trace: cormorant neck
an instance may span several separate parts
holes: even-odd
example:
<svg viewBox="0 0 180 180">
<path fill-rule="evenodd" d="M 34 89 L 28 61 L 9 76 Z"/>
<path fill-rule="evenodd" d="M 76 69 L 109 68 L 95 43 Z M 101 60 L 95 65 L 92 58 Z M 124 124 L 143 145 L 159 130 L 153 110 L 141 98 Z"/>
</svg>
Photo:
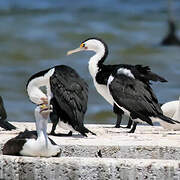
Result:
<svg viewBox="0 0 180 180">
<path fill-rule="evenodd" d="M 38 137 L 39 138 L 43 140 L 45 143 L 47 148 L 48 142 L 48 137 L 46 131 L 47 133 L 47 129 L 48 117 L 46 118 L 41 115 L 40 111 L 40 107 L 38 107 L 40 106 L 36 107 L 35 112 L 36 125 L 36 129 Z"/>
<path fill-rule="evenodd" d="M 96 50 L 96 54 L 90 58 L 89 65 L 89 71 L 92 77 L 95 77 L 97 73 L 103 66 L 103 64 L 105 60 L 108 55 L 108 49 L 106 44 L 104 44 L 104 48 L 100 48 Z"/>
</svg>

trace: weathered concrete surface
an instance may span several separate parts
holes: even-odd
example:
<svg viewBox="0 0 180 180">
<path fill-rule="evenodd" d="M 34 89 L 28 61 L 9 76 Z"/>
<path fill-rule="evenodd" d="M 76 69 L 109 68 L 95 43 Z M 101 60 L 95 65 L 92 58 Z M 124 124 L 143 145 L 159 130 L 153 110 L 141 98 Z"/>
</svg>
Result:
<svg viewBox="0 0 180 180">
<path fill-rule="evenodd" d="M 72 137 L 58 137 L 50 136 L 54 141 L 62 147 L 62 157 L 58 158 L 45 158 L 17 157 L 0 155 L 0 179 L 51 179 L 49 180 L 58 179 L 94 179 L 120 179 L 124 180 L 139 179 L 180 179 L 180 132 L 178 131 L 167 132 L 161 127 L 139 126 L 135 134 L 127 134 L 127 129 L 119 129 L 113 128 L 113 125 L 87 125 L 88 128 L 97 134 L 97 136 L 89 135 L 89 137 L 85 138 L 77 134 Z M 0 128 L 0 147 L 2 148 L 3 144 L 9 139 L 15 136 L 26 128 L 33 131 L 35 128 L 35 123 L 12 123 L 20 129 L 11 131 L 4 131 Z M 48 130 L 49 132 L 52 124 L 48 124 Z M 57 133 L 63 130 L 57 127 Z"/>
<path fill-rule="evenodd" d="M 50 136 L 54 141 L 62 147 L 62 156 L 90 157 L 95 157 L 98 151 L 100 150 L 103 157 L 123 158 L 127 158 L 160 159 L 165 159 L 180 160 L 180 131 L 166 132 L 162 127 L 139 126 L 135 134 L 130 134 L 126 133 L 128 129 L 121 129 L 113 128 L 113 125 L 88 125 L 87 127 L 93 131 L 98 135 L 94 136 L 90 134 L 88 138 L 85 138 L 77 134 L 72 137 L 58 137 Z M 16 127 L 20 127 L 18 130 L 10 131 L 0 131 L 0 147 L 2 147 L 5 142 L 19 133 L 20 129 L 22 131 L 26 128 L 34 131 L 35 127 L 34 123 L 13 123 Z M 51 125 L 49 122 L 48 127 L 48 131 L 50 131 Z M 62 132 L 61 128 L 57 128 L 57 132 Z"/>
<path fill-rule="evenodd" d="M 172 160 L 145 160 L 141 159 L 139 160 L 135 159 L 131 159 L 97 158 L 63 157 L 57 158 L 42 158 L 20 157 L 0 156 L 0 178 L 7 180 L 47 180 L 45 179 L 54 180 L 76 180 L 80 179 L 83 180 L 113 180 L 118 179 L 127 180 L 142 179 L 171 180 L 178 180 L 180 177 L 180 162 Z"/>
</svg>

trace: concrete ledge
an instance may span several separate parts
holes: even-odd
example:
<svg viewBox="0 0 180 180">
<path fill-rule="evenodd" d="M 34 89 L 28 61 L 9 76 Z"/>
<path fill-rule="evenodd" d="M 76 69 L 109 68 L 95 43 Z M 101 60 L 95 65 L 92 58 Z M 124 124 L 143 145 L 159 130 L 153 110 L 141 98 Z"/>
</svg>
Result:
<svg viewBox="0 0 180 180">
<path fill-rule="evenodd" d="M 180 131 L 165 131 L 162 127 L 138 126 L 136 133 L 132 134 L 128 134 L 126 129 L 121 129 L 113 128 L 113 125 L 87 125 L 88 128 L 97 134 L 97 136 L 89 135 L 87 139 L 76 133 L 73 137 L 58 137 L 50 136 L 55 142 L 61 146 L 62 150 L 62 157 L 56 158 L 45 158 L 17 157 L 0 155 L 0 179 L 23 179 L 21 180 L 28 179 L 51 179 L 49 180 L 58 179 L 85 179 L 83 180 L 90 179 L 120 179 L 124 180 L 139 179 L 180 179 Z M 19 129 L 11 131 L 4 131 L 0 128 L 0 148 L 2 148 L 4 143 L 9 139 L 15 136 L 26 128 L 33 131 L 35 128 L 35 123 L 12 123 Z M 57 133 L 64 131 L 57 127 Z M 51 128 L 51 124 L 48 124 L 48 132 Z"/>
<path fill-rule="evenodd" d="M 78 179 L 89 180 L 97 180 L 101 179 L 106 180 L 113 179 L 111 180 L 120 179 L 124 180 L 143 179 L 154 179 L 158 180 L 169 179 L 180 179 L 180 161 L 168 160 L 151 160 L 147 159 L 145 160 L 129 159 L 97 158 L 84 158 L 72 157 L 50 158 L 42 158 L 20 157 L 0 156 L 0 178 L 8 180 L 25 180 L 43 180 L 47 179 L 52 180 L 68 180 L 72 179 L 74 180 Z"/>
<path fill-rule="evenodd" d="M 113 128 L 113 125 L 88 125 L 87 127 L 93 131 L 96 132 L 97 136 L 89 135 L 89 137 L 85 138 L 78 134 L 74 134 L 73 137 L 58 137 L 50 136 L 54 141 L 62 147 L 62 156 L 75 157 L 95 157 L 98 151 L 101 151 L 102 157 L 109 158 L 124 158 L 147 159 L 163 159 L 180 160 L 180 132 L 178 131 L 169 132 L 164 130 L 162 127 L 139 126 L 135 134 L 130 134 L 126 133 L 128 129 L 121 129 Z M 35 127 L 34 123 L 12 123 L 20 128 L 18 130 L 10 131 L 0 131 L 0 148 L 2 148 L 3 144 L 9 139 L 15 136 L 26 128 L 34 131 Z M 57 128 L 57 132 L 62 132 L 63 129 Z M 48 131 L 50 131 L 51 125 L 49 122 L 48 127 Z"/>
</svg>

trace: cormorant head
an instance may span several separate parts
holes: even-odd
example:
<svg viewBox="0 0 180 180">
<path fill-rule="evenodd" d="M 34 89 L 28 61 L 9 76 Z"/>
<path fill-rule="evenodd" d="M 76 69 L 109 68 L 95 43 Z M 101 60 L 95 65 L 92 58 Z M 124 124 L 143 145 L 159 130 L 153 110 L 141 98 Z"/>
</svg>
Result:
<svg viewBox="0 0 180 180">
<path fill-rule="evenodd" d="M 80 47 L 73 50 L 68 51 L 67 54 L 68 55 L 72 54 L 76 52 L 83 51 L 93 51 L 97 53 L 102 52 L 105 54 L 106 53 L 108 53 L 108 48 L 105 42 L 99 38 L 89 38 L 85 40 L 80 44 Z"/>
</svg>

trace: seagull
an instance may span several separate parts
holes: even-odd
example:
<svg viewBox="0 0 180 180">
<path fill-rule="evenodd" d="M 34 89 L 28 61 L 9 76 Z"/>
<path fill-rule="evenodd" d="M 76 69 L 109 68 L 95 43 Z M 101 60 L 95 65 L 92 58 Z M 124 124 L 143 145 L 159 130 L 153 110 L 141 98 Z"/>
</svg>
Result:
<svg viewBox="0 0 180 180">
<path fill-rule="evenodd" d="M 31 76 L 28 81 L 26 87 L 30 100 L 34 103 L 38 105 L 43 104 L 51 104 L 53 107 L 53 111 L 50 115 L 50 118 L 53 124 L 50 134 L 56 136 L 72 136 L 72 132 L 79 132 L 82 136 L 87 136 L 87 133 L 96 134 L 87 129 L 84 125 L 84 116 L 86 112 L 87 108 L 88 94 L 88 86 L 86 82 L 81 78 L 75 70 L 68 66 L 63 65 L 59 65 L 39 72 Z M 69 134 L 56 134 L 55 131 L 57 124 L 64 129 L 69 130 Z M 46 87 L 46 93 L 40 88 L 44 86 Z"/>
<path fill-rule="evenodd" d="M 36 131 L 31 131 L 25 130 L 24 132 L 20 132 L 19 135 L 9 140 L 4 144 L 2 152 L 3 152 L 3 155 L 16 155 L 38 157 L 43 157 L 60 156 L 61 152 L 60 146 L 55 143 L 52 139 L 48 138 L 47 134 L 46 133 L 48 120 L 49 114 L 51 111 L 50 107 L 47 107 L 49 106 L 43 104 L 36 107 L 35 110 L 36 127 Z"/>
<path fill-rule="evenodd" d="M 133 127 L 130 132 L 132 133 L 135 131 L 138 120 L 139 119 L 153 126 L 152 120 L 165 121 L 174 125 L 175 121 L 163 115 L 163 114 L 157 99 L 150 85 L 150 81 L 154 81 L 167 82 L 167 80 L 152 72 L 148 66 L 136 65 L 121 64 L 115 65 L 107 65 L 103 64 L 108 55 L 108 46 L 104 41 L 99 38 L 88 38 L 81 43 L 79 48 L 72 50 L 67 52 L 67 55 L 81 51 L 94 51 L 95 55 L 92 56 L 89 61 L 89 71 L 93 79 L 94 84 L 98 93 L 102 95 L 113 107 L 113 111 L 120 116 L 124 113 L 129 116 L 130 116 L 134 123 Z"/>
</svg>

